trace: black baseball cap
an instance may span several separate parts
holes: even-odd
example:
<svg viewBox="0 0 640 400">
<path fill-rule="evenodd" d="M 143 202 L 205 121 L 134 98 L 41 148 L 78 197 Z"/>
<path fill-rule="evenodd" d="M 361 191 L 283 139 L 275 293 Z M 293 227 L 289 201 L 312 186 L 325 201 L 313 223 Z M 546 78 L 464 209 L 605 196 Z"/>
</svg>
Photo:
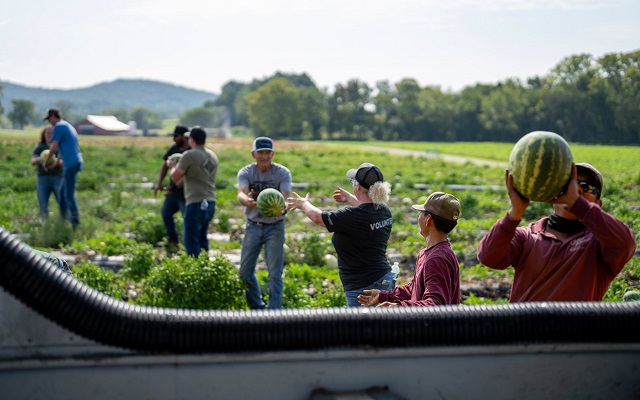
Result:
<svg viewBox="0 0 640 400">
<path fill-rule="evenodd" d="M 373 164 L 369 163 L 363 163 L 356 169 L 350 169 L 347 173 L 347 177 L 351 179 L 355 179 L 363 188 L 368 189 L 377 182 L 383 181 L 383 175 L 381 171 L 378 167 Z"/>
<path fill-rule="evenodd" d="M 176 125 L 176 128 L 175 126 L 173 134 L 174 138 L 176 136 L 183 135 L 188 132 L 189 132 L 189 128 L 187 126 L 181 125 Z"/>
</svg>

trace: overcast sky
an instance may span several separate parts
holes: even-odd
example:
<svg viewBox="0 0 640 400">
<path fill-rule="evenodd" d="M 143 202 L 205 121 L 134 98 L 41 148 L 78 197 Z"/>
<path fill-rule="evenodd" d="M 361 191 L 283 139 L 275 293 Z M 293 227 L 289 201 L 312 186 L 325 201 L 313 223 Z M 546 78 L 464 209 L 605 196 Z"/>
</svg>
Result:
<svg viewBox="0 0 640 400">
<path fill-rule="evenodd" d="M 628 52 L 640 49 L 640 0 L 630 0 L 244 0 L 217 1 L 213 0 L 0 0 L 0 80 L 38 87 L 70 89 L 84 87 L 121 78 L 145 78 L 218 93 L 222 85 L 231 80 L 245 82 L 270 76 L 277 71 L 289 73 L 308 73 L 318 86 L 330 88 L 355 77 L 372 85 L 381 80 L 396 82 L 405 77 L 415 78 L 421 86 L 436 85 L 443 89 L 456 91 L 477 83 L 495 83 L 510 77 L 524 79 L 547 74 L 561 59 L 585 52 L 597 57 L 614 52 Z"/>
</svg>

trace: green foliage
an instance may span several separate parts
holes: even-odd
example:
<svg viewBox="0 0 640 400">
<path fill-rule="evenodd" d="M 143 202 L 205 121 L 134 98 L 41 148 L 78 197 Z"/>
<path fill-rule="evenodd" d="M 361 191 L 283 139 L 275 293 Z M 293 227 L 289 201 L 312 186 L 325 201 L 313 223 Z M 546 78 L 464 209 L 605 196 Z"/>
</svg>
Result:
<svg viewBox="0 0 640 400">
<path fill-rule="evenodd" d="M 181 254 L 169 259 L 165 259 L 149 271 L 142 294 L 136 300 L 136 304 L 173 308 L 200 309 L 227 309 L 238 310 L 247 308 L 244 292 L 244 287 L 235 268 L 231 263 L 228 258 L 220 254 L 211 259 L 203 252 L 196 258 Z"/>
<path fill-rule="evenodd" d="M 216 214 L 215 222 L 217 231 L 222 232 L 229 232 L 230 229 L 229 212 L 224 209 L 219 209 L 221 210 L 217 210 Z"/>
<path fill-rule="evenodd" d="M 6 115 L 12 123 L 14 128 L 22 129 L 26 125 L 30 123 L 34 120 L 35 116 L 35 104 L 31 101 L 27 100 L 15 99 L 11 99 L 12 106 L 12 110 Z"/>
<path fill-rule="evenodd" d="M 95 251 L 103 255 L 110 256 L 115 255 L 126 254 L 132 251 L 133 247 L 134 248 L 140 245 L 134 240 L 121 235 L 109 234 L 105 234 L 98 238 L 89 238 L 84 241 L 75 243 L 73 249 L 84 251 Z"/>
<path fill-rule="evenodd" d="M 53 216 L 44 220 L 40 223 L 31 224 L 27 230 L 29 235 L 28 238 L 28 243 L 32 246 L 51 248 L 60 248 L 65 246 L 71 244 L 74 238 L 74 232 L 71 223 L 59 216 Z"/>
<path fill-rule="evenodd" d="M 329 251 L 325 238 L 317 233 L 311 233 L 304 236 L 301 240 L 301 244 L 303 255 L 303 262 L 310 265 L 318 266 L 323 265 L 323 258 Z"/>
<path fill-rule="evenodd" d="M 346 301 L 339 275 L 337 270 L 332 270 L 325 267 L 317 267 L 306 264 L 299 264 L 293 263 L 285 266 L 284 279 L 283 308 L 342 307 L 346 306 Z M 257 270 L 256 274 L 261 286 L 262 295 L 268 296 L 268 272 L 264 270 Z"/>
<path fill-rule="evenodd" d="M 266 84 L 255 91 L 247 95 L 246 99 L 248 107 L 248 115 L 251 126 L 258 133 L 269 134 L 272 138 L 291 137 L 295 137 L 302 124 L 298 100 L 300 95 L 298 90 L 294 85 L 284 78 L 274 78 Z"/>
<path fill-rule="evenodd" d="M 157 243 L 162 241 L 166 234 L 166 230 L 162 221 L 161 215 L 158 213 L 147 213 L 134 218 L 132 231 L 137 241 L 144 242 L 155 245 Z"/>
<path fill-rule="evenodd" d="M 469 293 L 469 295 L 460 303 L 467 305 L 481 305 L 506 304 L 508 303 L 508 299 L 489 299 L 482 297 L 476 297 L 473 293 Z"/>
<path fill-rule="evenodd" d="M 80 281 L 94 289 L 106 295 L 117 299 L 122 300 L 122 285 L 119 284 L 114 271 L 107 269 L 105 269 L 89 261 L 83 260 L 73 266 L 72 271 L 73 275 Z"/>
<path fill-rule="evenodd" d="M 180 123 L 189 126 L 199 126 L 212 128 L 221 126 L 220 116 L 224 114 L 225 110 L 221 107 L 198 107 L 185 111 L 180 118 Z"/>
<path fill-rule="evenodd" d="M 640 259 L 634 256 L 626 265 L 622 271 L 612 282 L 602 301 L 611 302 L 617 302 L 622 301 L 626 292 L 640 289 Z"/>
<path fill-rule="evenodd" d="M 125 258 L 123 268 L 118 272 L 123 278 L 139 281 L 146 277 L 151 269 L 157 264 L 157 256 L 152 245 L 146 243 L 141 243 L 130 248 L 129 252 L 125 254 Z"/>
</svg>

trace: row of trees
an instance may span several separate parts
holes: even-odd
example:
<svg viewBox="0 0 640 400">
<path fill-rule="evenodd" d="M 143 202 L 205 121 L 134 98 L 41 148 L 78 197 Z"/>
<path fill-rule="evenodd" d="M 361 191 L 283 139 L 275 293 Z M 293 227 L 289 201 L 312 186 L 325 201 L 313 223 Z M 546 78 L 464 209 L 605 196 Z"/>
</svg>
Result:
<svg viewBox="0 0 640 400">
<path fill-rule="evenodd" d="M 476 84 L 456 93 L 442 90 L 436 86 L 421 87 L 415 79 L 407 78 L 393 84 L 388 81 L 380 81 L 373 87 L 357 79 L 335 85 L 331 90 L 318 88 L 307 74 L 289 74 L 277 73 L 271 77 L 246 83 L 231 81 L 225 84 L 219 97 L 184 113 L 180 118 L 181 123 L 192 126 L 219 127 L 242 126 L 252 128 L 256 134 L 289 139 L 456 141 L 517 141 L 523 134 L 533 130 L 547 130 L 557 132 L 570 141 L 589 143 L 618 144 L 640 144 L 640 50 L 628 53 L 611 53 L 597 59 L 588 54 L 574 55 L 561 60 L 546 76 L 529 78 L 526 82 L 511 78 L 496 84 Z M 162 114 L 138 105 L 131 110 L 111 109 L 99 110 L 100 114 L 114 115 L 123 121 L 136 121 L 138 128 L 145 130 L 162 127 Z M 33 102 L 26 100 L 12 100 L 12 109 L 7 116 L 15 128 L 39 121 Z M 67 116 L 72 116 L 70 103 L 55 104 Z"/>
<path fill-rule="evenodd" d="M 394 84 L 384 81 L 377 82 L 374 88 L 357 79 L 335 85 L 334 90 L 319 89 L 306 74 L 292 75 L 278 73 L 267 79 L 254 81 L 248 84 L 232 81 L 225 84 L 219 98 L 190 113 L 209 115 L 209 122 L 248 126 L 258 134 L 266 134 L 278 138 L 301 139 L 327 139 L 447 141 L 516 141 L 525 133 L 534 130 L 549 130 L 562 134 L 567 140 L 587 143 L 640 144 L 640 51 L 626 53 L 612 53 L 597 59 L 588 54 L 570 56 L 558 63 L 547 76 L 530 78 L 525 82 L 511 78 L 493 85 L 481 84 L 467 87 L 458 93 L 443 91 L 438 87 L 421 87 L 415 79 L 406 78 Z"/>
</svg>

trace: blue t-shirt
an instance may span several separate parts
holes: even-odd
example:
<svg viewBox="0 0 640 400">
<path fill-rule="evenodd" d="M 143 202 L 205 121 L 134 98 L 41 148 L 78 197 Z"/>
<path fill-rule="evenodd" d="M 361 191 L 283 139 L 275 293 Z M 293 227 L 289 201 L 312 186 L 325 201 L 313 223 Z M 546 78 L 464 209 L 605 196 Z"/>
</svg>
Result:
<svg viewBox="0 0 640 400">
<path fill-rule="evenodd" d="M 65 169 L 73 167 L 79 163 L 83 163 L 82 155 L 80 151 L 77 132 L 73 126 L 64 120 L 60 120 L 53 128 L 53 135 L 51 141 L 58 141 L 58 149 L 63 161 L 63 165 Z"/>
</svg>

